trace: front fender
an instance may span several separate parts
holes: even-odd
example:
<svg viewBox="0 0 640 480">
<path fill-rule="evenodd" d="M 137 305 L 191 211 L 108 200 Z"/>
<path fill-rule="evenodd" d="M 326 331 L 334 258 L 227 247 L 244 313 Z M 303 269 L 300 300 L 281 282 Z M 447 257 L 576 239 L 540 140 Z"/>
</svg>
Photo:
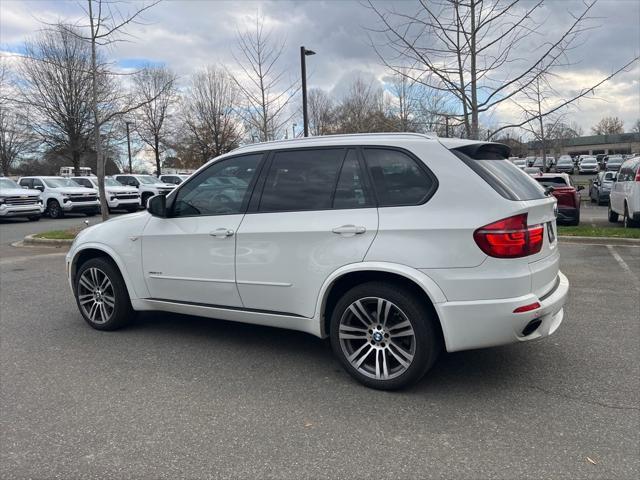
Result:
<svg viewBox="0 0 640 480">
<path fill-rule="evenodd" d="M 148 298 L 150 295 L 141 275 L 136 275 L 135 272 L 130 271 L 131 268 L 141 268 L 140 263 L 140 255 L 138 251 L 138 260 L 133 262 L 128 259 L 123 259 L 114 249 L 107 245 L 99 242 L 86 242 L 69 252 L 67 256 L 69 263 L 69 279 L 73 290 L 72 280 L 75 275 L 77 260 L 79 256 L 82 252 L 90 249 L 101 251 L 110 257 L 116 264 L 123 278 L 131 300 L 142 298 Z M 131 243 L 137 243 L 141 240 L 139 240 Z"/>
</svg>

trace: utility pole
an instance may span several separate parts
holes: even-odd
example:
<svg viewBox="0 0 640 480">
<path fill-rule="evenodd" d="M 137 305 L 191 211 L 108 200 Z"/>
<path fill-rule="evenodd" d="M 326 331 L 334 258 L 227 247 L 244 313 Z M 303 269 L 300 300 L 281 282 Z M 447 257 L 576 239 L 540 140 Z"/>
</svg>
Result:
<svg viewBox="0 0 640 480">
<path fill-rule="evenodd" d="M 130 137 L 130 133 L 129 126 L 131 122 L 127 121 L 125 122 L 126 126 L 127 142 L 128 151 L 129 171 L 130 175 L 132 172 L 132 160 L 131 156 Z"/>
<path fill-rule="evenodd" d="M 447 115 L 445 115 L 445 127 L 446 137 L 449 138 L 449 116 Z"/>
<path fill-rule="evenodd" d="M 308 121 L 307 104 L 307 96 L 306 73 L 306 56 L 314 55 L 316 53 L 314 51 L 306 49 L 303 45 L 300 48 L 301 66 L 302 88 L 303 121 L 304 137 L 308 137 L 309 135 Z"/>
<path fill-rule="evenodd" d="M 295 134 L 295 130 L 297 126 L 297 125 L 295 122 L 292 126 L 292 137 L 294 140 L 296 136 Z"/>
</svg>

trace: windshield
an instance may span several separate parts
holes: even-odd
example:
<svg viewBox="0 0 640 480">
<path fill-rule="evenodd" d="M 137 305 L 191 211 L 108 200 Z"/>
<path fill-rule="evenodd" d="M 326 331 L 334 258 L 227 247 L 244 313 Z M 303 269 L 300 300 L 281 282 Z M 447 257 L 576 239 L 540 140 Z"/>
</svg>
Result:
<svg viewBox="0 0 640 480">
<path fill-rule="evenodd" d="M 6 178 L 0 178 L 0 188 L 7 189 L 19 189 L 21 188 L 17 183 L 10 179 Z"/>
<path fill-rule="evenodd" d="M 105 178 L 105 186 L 108 186 L 119 187 L 124 185 L 113 179 L 109 178 Z"/>
<path fill-rule="evenodd" d="M 602 180 L 602 181 L 607 182 L 613 182 L 615 179 L 615 173 L 613 172 L 606 172 L 603 177 Z"/>
<path fill-rule="evenodd" d="M 597 163 L 596 159 L 594 158 L 585 158 L 584 160 L 583 158 L 582 164 L 593 164 Z"/>
<path fill-rule="evenodd" d="M 607 163 L 610 164 L 621 164 L 623 161 L 623 159 L 621 158 L 610 158 Z"/>
<path fill-rule="evenodd" d="M 568 164 L 572 164 L 573 163 L 571 159 L 569 158 L 560 158 L 558 161 L 558 165 Z"/>
<path fill-rule="evenodd" d="M 79 184 L 67 178 L 45 178 L 43 180 L 46 185 L 51 188 L 70 187 L 81 187 Z"/>
<path fill-rule="evenodd" d="M 142 183 L 145 184 L 153 184 L 160 183 L 160 180 L 152 176 L 148 175 L 139 175 L 135 177 Z"/>
</svg>

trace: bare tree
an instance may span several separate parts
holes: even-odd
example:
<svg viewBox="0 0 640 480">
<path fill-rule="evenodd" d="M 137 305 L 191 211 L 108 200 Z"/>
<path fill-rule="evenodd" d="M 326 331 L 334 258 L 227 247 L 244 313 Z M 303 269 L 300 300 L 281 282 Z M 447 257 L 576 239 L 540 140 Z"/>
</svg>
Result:
<svg viewBox="0 0 640 480">
<path fill-rule="evenodd" d="M 4 63 L 0 63 L 0 168 L 3 175 L 8 176 L 12 168 L 21 157 L 32 150 L 34 146 L 34 139 L 28 124 L 28 114 L 11 100 L 10 88 L 6 66 Z"/>
<path fill-rule="evenodd" d="M 298 80 L 288 81 L 284 78 L 287 70 L 279 66 L 281 57 L 285 48 L 285 42 L 274 39 L 271 32 L 265 30 L 263 18 L 257 16 L 255 20 L 255 28 L 247 32 L 238 32 L 237 37 L 238 46 L 233 55 L 239 69 L 239 74 L 233 77 L 242 95 L 245 104 L 239 112 L 247 126 L 250 135 L 261 141 L 273 140 L 278 137 L 284 125 L 288 124 L 294 113 L 288 109 L 290 102 L 299 89 Z"/>
<path fill-rule="evenodd" d="M 590 12 L 597 0 L 590 0 L 578 14 L 571 16 L 566 28 L 554 36 L 550 34 L 540 35 L 541 43 L 532 45 L 544 22 L 535 20 L 535 15 L 543 6 L 543 0 L 526 1 L 522 0 L 418 0 L 418 12 L 404 13 L 397 10 L 383 10 L 370 0 L 368 6 L 380 20 L 380 28 L 372 29 L 372 35 L 382 37 L 382 43 L 371 43 L 384 64 L 392 70 L 426 86 L 445 92 L 457 100 L 468 138 L 479 138 L 479 115 L 491 111 L 501 104 L 519 98 L 524 90 L 532 87 L 541 76 L 567 65 L 569 52 L 577 45 L 583 33 L 589 29 Z M 636 57 L 610 75 L 549 107 L 542 115 L 548 115 L 591 94 L 595 89 L 636 61 Z M 492 131 L 494 135 L 504 129 L 527 124 L 527 119 L 521 124 L 505 125 Z M 530 59 L 522 58 L 522 51 L 534 52 Z M 402 70 L 408 63 L 414 67 L 407 72 Z"/>
<path fill-rule="evenodd" d="M 183 120 L 187 135 L 182 138 L 194 148 L 180 147 L 184 151 L 198 150 L 201 164 L 212 158 L 238 147 L 243 133 L 240 119 L 237 113 L 240 99 L 237 85 L 227 72 L 211 65 L 193 75 L 191 82 L 183 97 Z"/>
<path fill-rule="evenodd" d="M 311 134 L 315 136 L 326 135 L 335 131 L 335 106 L 331 97 L 322 89 L 315 88 L 309 90 L 308 95 L 309 126 Z"/>
<path fill-rule="evenodd" d="M 632 128 L 632 132 L 636 133 L 640 133 L 640 119 L 637 119 L 634 123 Z"/>
<path fill-rule="evenodd" d="M 24 59 L 19 66 L 22 81 L 20 83 L 20 104 L 31 109 L 31 127 L 50 148 L 65 152 L 70 158 L 77 173 L 79 175 L 80 157 L 87 147 L 87 142 L 92 128 L 90 103 L 91 97 L 91 79 L 90 75 L 91 55 L 89 45 L 81 40 L 76 29 L 61 25 L 55 25 L 43 32 L 36 38 L 26 42 Z M 98 88 L 95 95 L 99 98 L 104 97 L 105 92 Z"/>
<path fill-rule="evenodd" d="M 602 135 L 619 134 L 624 133 L 624 122 L 620 118 L 613 116 L 609 116 L 601 119 L 596 125 L 591 128 L 593 135 Z"/>
<path fill-rule="evenodd" d="M 106 99 L 100 97 L 100 92 L 105 90 L 105 85 L 109 85 L 116 74 L 110 70 L 105 62 L 101 61 L 99 49 L 103 48 L 132 37 L 126 30 L 130 25 L 137 23 L 140 16 L 146 11 L 158 3 L 158 0 L 143 5 L 130 12 L 123 13 L 119 7 L 122 2 L 118 0 L 87 0 L 87 8 L 82 7 L 88 25 L 81 27 L 80 23 L 73 26 L 66 26 L 66 31 L 76 38 L 88 44 L 90 48 L 89 78 L 90 90 L 90 96 L 89 103 L 91 115 L 93 138 L 93 144 L 96 156 L 98 182 L 102 216 L 103 220 L 108 219 L 108 208 L 104 186 L 105 166 L 105 160 L 103 154 L 103 137 L 101 131 L 102 127 L 116 118 L 142 107 L 147 103 L 156 99 L 136 99 L 129 95 L 114 95 Z M 164 94 L 164 89 L 157 91 L 157 96 Z M 114 89 L 109 90 L 115 93 Z"/>
<path fill-rule="evenodd" d="M 377 87 L 357 77 L 351 84 L 348 91 L 337 106 L 336 112 L 338 129 L 338 133 L 361 133 L 387 131 L 397 131 L 397 125 L 386 117 L 384 106 L 383 88 Z"/>
<path fill-rule="evenodd" d="M 135 102 L 142 106 L 135 112 L 135 128 L 142 141 L 150 147 L 154 154 L 157 174 L 161 176 L 161 154 L 165 148 L 165 135 L 171 110 L 177 100 L 176 81 L 176 75 L 170 70 L 163 66 L 147 66 L 133 75 L 133 79 Z"/>
</svg>

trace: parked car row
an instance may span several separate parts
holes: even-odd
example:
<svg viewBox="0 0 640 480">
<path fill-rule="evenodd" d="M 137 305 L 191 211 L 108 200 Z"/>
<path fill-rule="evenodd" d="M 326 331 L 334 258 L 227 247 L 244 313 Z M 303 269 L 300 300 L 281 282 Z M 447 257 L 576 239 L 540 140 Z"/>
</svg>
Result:
<svg viewBox="0 0 640 480">
<path fill-rule="evenodd" d="M 572 225 L 578 225 L 580 221 L 580 196 L 579 192 L 585 188 L 580 185 L 576 187 L 567 173 L 538 173 L 531 176 L 545 188 L 547 192 L 554 196 L 557 200 L 557 222 Z"/>
<path fill-rule="evenodd" d="M 0 217 L 23 217 L 33 221 L 37 220 L 45 213 L 52 218 L 61 218 L 67 213 L 81 213 L 90 216 L 100 213 L 100 206 L 97 177 L 92 175 L 80 176 L 27 176 L 19 178 L 18 182 L 5 177 L 0 177 Z M 128 174 L 105 178 L 105 191 L 109 210 L 124 210 L 128 212 L 137 211 L 141 206 L 145 208 L 150 197 L 160 194 L 167 195 L 180 183 L 186 179 L 189 175 L 163 175 L 159 178 L 150 175 Z M 66 174 L 70 173 L 71 166 L 60 169 Z M 85 169 L 83 173 L 90 173 L 90 169 Z"/>
<path fill-rule="evenodd" d="M 567 173 L 572 175 L 577 172 L 580 174 L 595 174 L 601 171 L 618 171 L 625 160 L 632 157 L 621 155 L 602 155 L 581 155 L 572 157 L 569 155 L 562 155 L 557 160 L 552 156 L 547 156 L 546 166 L 543 162 L 542 157 L 532 157 L 520 158 L 514 157 L 509 159 L 518 167 L 530 173 L 531 172 L 539 171 L 543 173 L 553 172 L 558 173 Z M 536 170 L 526 170 L 528 169 L 538 169 Z"/>
</svg>

